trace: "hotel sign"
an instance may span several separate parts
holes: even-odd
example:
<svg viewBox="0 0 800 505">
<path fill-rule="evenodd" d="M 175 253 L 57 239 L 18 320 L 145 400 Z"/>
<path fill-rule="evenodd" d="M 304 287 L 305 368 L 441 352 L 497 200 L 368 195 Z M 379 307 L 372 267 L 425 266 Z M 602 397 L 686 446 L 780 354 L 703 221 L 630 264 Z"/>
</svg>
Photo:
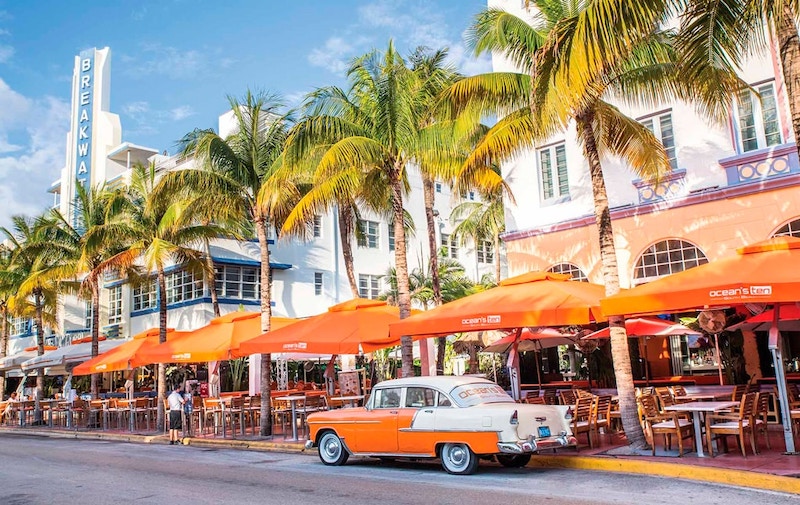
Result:
<svg viewBox="0 0 800 505">
<path fill-rule="evenodd" d="M 79 63 L 78 80 L 75 99 L 77 115 L 75 129 L 75 148 L 76 158 L 75 162 L 76 172 L 76 178 L 79 184 L 86 188 L 91 182 L 92 158 L 92 137 L 93 117 L 95 49 L 80 52 Z"/>
</svg>

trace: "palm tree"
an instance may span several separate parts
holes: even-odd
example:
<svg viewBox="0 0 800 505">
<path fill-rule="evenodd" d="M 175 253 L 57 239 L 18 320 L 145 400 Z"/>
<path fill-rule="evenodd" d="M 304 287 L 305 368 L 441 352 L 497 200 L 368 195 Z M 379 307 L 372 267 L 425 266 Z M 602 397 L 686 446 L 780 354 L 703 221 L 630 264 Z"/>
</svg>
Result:
<svg viewBox="0 0 800 505">
<path fill-rule="evenodd" d="M 784 83 L 786 88 L 794 138 L 800 140 L 800 41 L 796 24 L 800 19 L 800 4 L 795 0 L 690 0 L 682 14 L 679 35 L 679 45 L 686 61 L 686 78 L 702 82 L 715 78 L 703 72 L 709 68 L 725 68 L 732 72 L 742 67 L 747 57 L 762 52 L 772 41 L 777 49 Z M 765 34 L 769 35 L 770 40 L 765 40 Z M 800 153 L 800 142 L 796 144 Z M 679 7 L 681 2 L 674 1 Z"/>
<path fill-rule="evenodd" d="M 171 189 L 157 182 L 155 166 L 136 165 L 132 171 L 130 184 L 127 189 L 127 200 L 122 213 L 107 223 L 98 226 L 95 236 L 100 240 L 113 236 L 125 245 L 125 249 L 103 261 L 97 266 L 96 271 L 131 269 L 140 261 L 147 272 L 156 272 L 159 308 L 159 342 L 166 342 L 167 330 L 167 306 L 166 267 L 170 264 L 184 265 L 190 270 L 201 272 L 207 266 L 199 249 L 205 239 L 213 238 L 224 234 L 225 230 L 215 225 L 202 224 L 196 215 L 192 213 L 192 201 L 177 199 Z M 162 363 L 158 367 L 158 401 L 157 426 L 161 429 L 164 425 L 164 403 L 166 388 L 166 366 Z"/>
<path fill-rule="evenodd" d="M 226 139 L 211 131 L 205 131 L 185 146 L 184 154 L 195 156 L 205 170 L 186 170 L 175 172 L 167 186 L 175 191 L 176 185 L 190 187 L 196 194 L 227 195 L 226 200 L 236 204 L 254 225 L 260 248 L 261 271 L 260 276 L 262 331 L 269 332 L 271 316 L 271 275 L 268 231 L 272 225 L 280 225 L 300 196 L 291 174 L 281 170 L 283 163 L 283 150 L 292 120 L 290 115 L 281 112 L 283 105 L 277 96 L 265 94 L 253 95 L 249 90 L 241 101 L 229 96 L 235 122 L 235 131 Z M 260 356 L 261 408 L 261 436 L 268 436 L 272 433 L 270 402 L 271 357 L 268 353 Z"/>
<path fill-rule="evenodd" d="M 99 349 L 101 275 L 114 270 L 118 267 L 105 261 L 126 249 L 118 238 L 107 234 L 103 225 L 118 218 L 126 204 L 123 190 L 109 190 L 103 185 L 87 190 L 83 185 L 77 184 L 74 205 L 74 214 L 75 218 L 72 222 L 55 209 L 50 212 L 48 221 L 42 230 L 44 241 L 52 254 L 59 254 L 63 259 L 58 269 L 53 269 L 51 273 L 53 280 L 61 283 L 62 288 L 75 288 L 81 297 L 90 299 L 92 310 L 91 336 L 92 348 L 92 357 L 97 356 Z M 91 374 L 91 396 L 97 399 L 99 374 Z M 76 286 L 68 280 L 83 277 Z M 127 277 L 135 277 L 136 271 L 129 271 Z"/>
<path fill-rule="evenodd" d="M 337 87 L 323 88 L 312 94 L 306 105 L 308 113 L 293 129 L 287 149 L 287 162 L 291 167 L 310 153 L 321 151 L 313 179 L 315 183 L 328 182 L 331 192 L 337 194 L 352 194 L 363 180 L 383 181 L 389 187 L 395 240 L 395 266 L 397 273 L 397 298 L 401 319 L 410 316 L 411 303 L 404 223 L 403 199 L 408 190 L 406 175 L 407 164 L 431 149 L 432 143 L 425 145 L 421 129 L 429 122 L 431 115 L 427 107 L 421 107 L 422 94 L 421 75 L 409 67 L 390 42 L 385 52 L 373 51 L 354 60 L 348 72 L 350 87 L 347 92 Z M 413 375 L 412 338 L 405 336 L 401 338 L 402 372 L 405 377 Z"/>
<path fill-rule="evenodd" d="M 9 331 L 9 324 L 10 311 L 9 302 L 15 291 L 14 286 L 4 274 L 10 266 L 12 254 L 11 250 L 4 246 L 0 246 L 0 358 L 6 357 L 8 351 Z M 0 374 L 0 397 L 4 396 L 5 388 L 5 374 Z"/>
<path fill-rule="evenodd" d="M 650 131 L 604 99 L 611 96 L 628 103 L 650 106 L 674 99 L 693 101 L 705 112 L 718 114 L 726 108 L 728 94 L 738 79 L 726 72 L 707 69 L 716 79 L 701 82 L 683 81 L 683 62 L 676 53 L 672 33 L 658 30 L 667 20 L 666 2 L 630 0 L 610 0 L 603 2 L 560 0 L 538 0 L 530 2 L 538 8 L 533 25 L 503 11 L 490 9 L 480 14 L 471 30 L 471 39 L 477 52 L 494 51 L 504 55 L 525 73 L 495 73 L 462 80 L 450 89 L 448 100 L 467 114 L 494 113 L 502 117 L 471 154 L 467 164 L 505 161 L 524 148 L 531 148 L 574 123 L 590 172 L 606 294 L 611 295 L 619 291 L 619 279 L 610 215 L 601 162 L 602 155 L 609 154 L 621 158 L 642 178 L 651 179 L 669 171 L 669 164 L 662 145 Z M 611 343 L 624 430 L 632 447 L 643 447 L 646 443 L 637 415 L 629 352 L 622 317 L 609 320 L 611 328 Z"/>
</svg>

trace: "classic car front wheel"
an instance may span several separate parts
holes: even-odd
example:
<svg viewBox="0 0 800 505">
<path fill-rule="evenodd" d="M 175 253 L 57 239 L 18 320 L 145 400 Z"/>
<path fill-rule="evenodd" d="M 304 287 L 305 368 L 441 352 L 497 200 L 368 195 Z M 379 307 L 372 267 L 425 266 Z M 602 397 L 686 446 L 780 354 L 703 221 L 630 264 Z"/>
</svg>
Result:
<svg viewBox="0 0 800 505">
<path fill-rule="evenodd" d="M 479 459 L 466 444 L 460 443 L 447 443 L 442 446 L 441 455 L 442 466 L 448 473 L 462 475 L 466 475 L 473 474 L 478 468 Z"/>
<path fill-rule="evenodd" d="M 510 468 L 518 468 L 526 466 L 531 459 L 531 454 L 518 454 L 514 455 L 504 454 L 499 454 L 495 456 L 497 460 L 502 466 Z"/>
<path fill-rule="evenodd" d="M 339 438 L 337 434 L 332 431 L 326 431 L 321 437 L 318 446 L 320 460 L 327 465 L 337 466 L 342 465 L 347 461 L 349 454 L 345 448 L 343 441 Z"/>
</svg>

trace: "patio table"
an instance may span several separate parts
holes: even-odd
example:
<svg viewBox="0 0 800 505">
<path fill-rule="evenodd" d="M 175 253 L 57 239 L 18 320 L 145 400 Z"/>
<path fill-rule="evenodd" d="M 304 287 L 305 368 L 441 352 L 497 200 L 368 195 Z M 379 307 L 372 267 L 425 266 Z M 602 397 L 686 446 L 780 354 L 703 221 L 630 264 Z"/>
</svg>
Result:
<svg viewBox="0 0 800 505">
<path fill-rule="evenodd" d="M 289 396 L 275 397 L 276 400 L 287 401 L 290 403 L 291 410 L 292 424 L 292 441 L 298 441 L 297 432 L 297 417 L 296 402 L 305 399 L 305 395 L 291 395 Z"/>
<path fill-rule="evenodd" d="M 345 396 L 330 397 L 332 401 L 348 402 L 351 408 L 355 407 L 355 401 L 361 401 L 366 397 L 363 395 L 347 395 Z"/>
<path fill-rule="evenodd" d="M 717 412 L 737 406 L 740 402 L 732 401 L 698 401 L 679 404 L 665 407 L 664 411 L 689 412 L 692 414 L 696 452 L 698 457 L 705 457 L 703 450 L 702 432 L 700 422 L 700 418 L 703 413 Z"/>
</svg>

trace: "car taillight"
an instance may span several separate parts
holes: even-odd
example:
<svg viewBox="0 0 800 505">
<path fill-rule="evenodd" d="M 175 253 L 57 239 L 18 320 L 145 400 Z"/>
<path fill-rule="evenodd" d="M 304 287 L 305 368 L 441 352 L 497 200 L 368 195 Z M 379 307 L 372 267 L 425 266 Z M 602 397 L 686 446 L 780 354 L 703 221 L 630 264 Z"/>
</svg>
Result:
<svg viewBox="0 0 800 505">
<path fill-rule="evenodd" d="M 572 407 L 569 407 L 566 412 L 565 415 L 565 419 L 570 420 L 573 418 L 573 411 Z"/>
<path fill-rule="evenodd" d="M 512 415 L 509 422 L 513 425 L 518 425 L 519 423 L 518 416 L 518 412 L 519 411 L 515 410 Z"/>
</svg>

